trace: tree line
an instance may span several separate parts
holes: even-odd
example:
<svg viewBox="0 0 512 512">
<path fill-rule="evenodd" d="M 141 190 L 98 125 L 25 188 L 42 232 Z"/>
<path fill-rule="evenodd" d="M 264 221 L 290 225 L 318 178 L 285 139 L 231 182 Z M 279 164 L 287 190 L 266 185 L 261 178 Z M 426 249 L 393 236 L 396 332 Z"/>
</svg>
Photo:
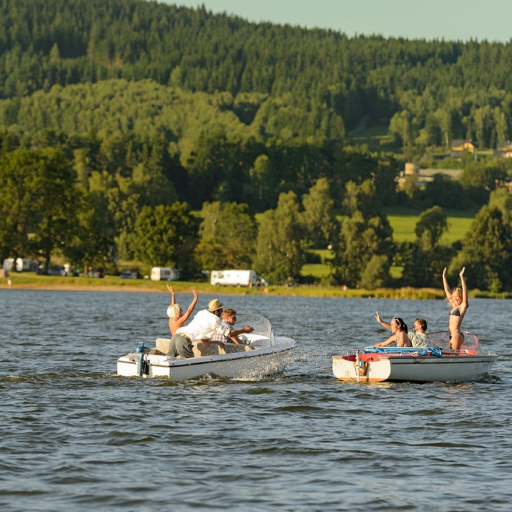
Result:
<svg viewBox="0 0 512 512">
<path fill-rule="evenodd" d="M 505 187 L 491 192 L 488 203 L 481 208 L 470 230 L 459 245 L 446 246 L 439 243 L 447 227 L 446 216 L 440 206 L 433 206 L 423 212 L 417 225 L 415 242 L 396 243 L 373 178 L 366 179 L 361 183 L 345 182 L 340 204 L 332 194 L 333 182 L 325 177 L 318 178 L 308 191 L 300 196 L 293 191 L 280 192 L 275 208 L 266 209 L 258 219 L 249 205 L 235 202 L 205 201 L 198 217 L 186 202 L 176 200 L 153 204 L 141 204 L 133 183 L 118 176 L 116 186 L 109 186 L 113 178 L 106 172 L 93 172 L 85 186 L 62 149 L 51 148 L 18 148 L 0 154 L 0 255 L 13 258 L 32 256 L 44 261 L 47 271 L 53 255 L 60 255 L 76 267 L 101 266 L 114 273 L 120 257 L 135 259 L 151 266 L 173 266 L 182 270 L 184 278 L 196 278 L 202 269 L 227 268 L 254 268 L 272 284 L 305 282 L 300 270 L 313 249 L 330 247 L 334 257 L 328 261 L 331 271 L 326 283 L 371 289 L 384 286 L 436 286 L 442 267 L 459 268 L 461 261 L 476 277 L 476 286 L 486 290 L 499 291 L 512 289 L 512 197 Z M 393 264 L 402 266 L 404 270 L 401 280 L 392 281 L 389 270 Z"/>
<path fill-rule="evenodd" d="M 55 84 L 63 87 L 112 79 L 135 81 L 150 79 L 162 85 L 179 87 L 192 92 L 227 92 L 239 100 L 237 112 L 243 122 L 250 123 L 259 106 L 253 98 L 245 104 L 243 94 L 280 99 L 290 104 L 285 112 L 275 104 L 267 109 L 266 115 L 272 117 L 271 130 L 281 132 L 277 137 L 306 136 L 319 127 L 332 139 L 360 125 L 362 120 L 388 124 L 397 141 L 404 146 L 447 146 L 454 138 L 471 138 L 482 147 L 493 147 L 496 141 L 512 139 L 512 128 L 508 121 L 512 116 L 512 79 L 508 70 L 512 52 L 512 43 L 409 40 L 376 36 L 349 37 L 339 32 L 250 22 L 225 14 L 213 14 L 204 8 L 191 9 L 141 0 L 4 0 L 0 6 L 0 98 L 22 98 L 39 91 L 50 91 Z"/>
</svg>

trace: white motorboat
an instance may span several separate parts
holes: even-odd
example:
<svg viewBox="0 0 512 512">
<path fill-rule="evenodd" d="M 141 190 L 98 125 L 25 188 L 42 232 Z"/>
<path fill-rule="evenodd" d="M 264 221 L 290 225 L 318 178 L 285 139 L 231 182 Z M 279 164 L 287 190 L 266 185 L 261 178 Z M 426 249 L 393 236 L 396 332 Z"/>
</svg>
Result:
<svg viewBox="0 0 512 512">
<path fill-rule="evenodd" d="M 333 372 L 335 377 L 343 381 L 371 382 L 394 381 L 433 382 L 457 382 L 477 380 L 487 375 L 498 356 L 493 353 L 483 353 L 480 348 L 477 336 L 468 332 L 464 332 L 464 342 L 460 350 L 449 349 L 449 332 L 436 332 L 428 335 L 428 347 L 403 348 L 391 347 L 367 347 L 346 355 L 333 355 Z"/>
<path fill-rule="evenodd" d="M 249 325 L 254 328 L 253 332 L 239 336 L 245 341 L 246 345 L 225 344 L 226 348 L 222 349 L 217 345 L 205 342 L 193 342 L 194 357 L 189 359 L 172 357 L 152 352 L 162 352 L 166 353 L 170 342 L 170 338 L 157 338 L 156 343 L 156 350 L 145 351 L 143 345 L 136 351 L 121 357 L 117 360 L 117 373 L 121 376 L 163 377 L 175 381 L 179 381 L 197 378 L 208 375 L 216 377 L 243 379 L 251 380 L 283 372 L 290 362 L 291 352 L 296 346 L 296 342 L 291 338 L 280 336 L 274 336 L 272 325 L 269 320 L 259 315 L 237 314 L 239 325 Z"/>
</svg>

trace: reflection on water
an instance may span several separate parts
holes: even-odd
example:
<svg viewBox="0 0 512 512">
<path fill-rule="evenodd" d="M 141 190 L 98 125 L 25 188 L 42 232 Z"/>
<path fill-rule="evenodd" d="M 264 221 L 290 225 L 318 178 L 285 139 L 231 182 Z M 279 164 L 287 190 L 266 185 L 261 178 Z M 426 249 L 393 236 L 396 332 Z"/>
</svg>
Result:
<svg viewBox="0 0 512 512">
<path fill-rule="evenodd" d="M 177 383 L 161 380 L 117 378 L 115 360 L 142 342 L 153 347 L 155 338 L 168 334 L 166 311 L 168 294 L 149 294 L 0 290 L 2 309 L 0 390 L 2 394 L 2 421 L 0 425 L 0 505 L 3 510 L 84 510 L 95 509 L 158 510 L 184 510 L 193 508 L 271 510 L 366 510 L 373 509 L 508 510 L 512 492 L 508 484 L 511 465 L 512 430 L 508 423 L 512 412 L 510 357 L 510 302 L 495 300 L 472 300 L 463 327 L 478 334 L 483 347 L 501 355 L 491 376 L 480 382 L 457 384 L 382 383 L 373 385 L 338 382 L 331 374 L 331 356 L 357 346 L 373 344 L 389 335 L 373 318 L 377 309 L 385 320 L 400 314 L 411 326 L 416 316 L 428 319 L 430 331 L 446 329 L 449 311 L 444 301 L 309 298 L 252 296 L 220 296 L 225 305 L 243 313 L 259 313 L 271 319 L 277 333 L 295 338 L 299 343 L 289 370 L 279 378 L 250 382 L 209 379 Z M 204 308 L 212 296 L 202 295 L 197 308 Z M 180 302 L 187 305 L 192 296 L 179 295 Z"/>
</svg>

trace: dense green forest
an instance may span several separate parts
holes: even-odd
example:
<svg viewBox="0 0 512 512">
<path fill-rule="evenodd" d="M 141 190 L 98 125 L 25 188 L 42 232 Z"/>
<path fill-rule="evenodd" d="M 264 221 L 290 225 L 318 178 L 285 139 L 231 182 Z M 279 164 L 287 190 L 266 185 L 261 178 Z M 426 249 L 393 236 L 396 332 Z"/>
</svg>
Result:
<svg viewBox="0 0 512 512">
<path fill-rule="evenodd" d="M 156 265 L 177 265 L 187 276 L 195 276 L 201 268 L 255 267 L 276 283 L 299 279 L 302 264 L 314 257 L 310 249 L 334 247 L 330 283 L 369 287 L 392 285 L 431 286 L 444 266 L 473 265 L 479 288 L 498 290 L 511 288 L 510 203 L 505 189 L 494 191 L 496 185 L 511 177 L 511 163 L 486 156 L 447 163 L 465 169 L 458 182 L 439 175 L 423 189 L 396 190 L 396 179 L 407 158 L 436 165 L 436 156 L 446 151 L 452 139 L 471 139 L 482 149 L 512 138 L 511 43 L 429 41 L 346 36 L 338 32 L 250 22 L 232 16 L 138 0 L 0 0 L 0 209 L 6 222 L 0 227 L 0 256 L 32 255 L 48 263 L 58 253 L 76 265 L 97 265 L 115 270 L 118 259 L 137 259 Z M 442 208 L 481 209 L 477 219 L 492 251 L 484 257 L 482 244 L 471 239 L 479 225 L 453 248 L 439 245 L 446 221 Z M 406 205 L 426 211 L 417 229 L 418 241 L 396 244 L 382 206 Z M 366 146 L 349 146 L 349 132 L 373 125 L 386 126 L 394 142 L 393 151 L 370 152 Z M 392 264 L 403 266 L 403 278 L 394 283 L 388 275 Z"/>
</svg>

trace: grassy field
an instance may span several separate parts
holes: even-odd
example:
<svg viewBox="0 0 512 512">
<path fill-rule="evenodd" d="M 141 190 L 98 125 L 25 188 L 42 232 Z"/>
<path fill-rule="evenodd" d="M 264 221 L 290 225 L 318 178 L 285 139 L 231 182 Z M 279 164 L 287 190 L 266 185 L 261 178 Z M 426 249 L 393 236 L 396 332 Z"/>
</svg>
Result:
<svg viewBox="0 0 512 512">
<path fill-rule="evenodd" d="M 395 241 L 413 241 L 416 239 L 415 230 L 416 225 L 422 212 L 417 210 L 417 212 L 404 208 L 394 207 L 396 208 L 389 208 L 384 210 L 393 229 L 393 236 Z M 477 213 L 472 212 L 452 210 L 443 210 L 448 219 L 448 230 L 441 239 L 441 243 L 450 244 L 461 240 L 468 231 Z"/>
<path fill-rule="evenodd" d="M 416 238 L 415 231 L 416 225 L 422 212 L 398 207 L 386 209 L 384 212 L 387 216 L 393 230 L 393 239 L 398 242 L 407 241 L 414 241 Z M 442 238 L 441 243 L 450 245 L 457 241 L 460 241 L 468 231 L 477 213 L 473 213 L 464 211 L 451 210 L 445 212 L 448 219 L 448 230 Z M 330 268 L 325 262 L 332 257 L 331 251 L 325 250 L 318 250 L 314 251 L 322 257 L 322 263 L 316 264 L 308 264 L 302 267 L 301 274 L 304 276 L 310 275 L 316 278 L 320 279 L 328 277 L 330 272 Z M 390 271 L 391 277 L 396 278 L 401 277 L 402 271 L 402 267 L 393 266 Z"/>
<path fill-rule="evenodd" d="M 391 135 L 389 133 L 387 126 L 370 126 L 368 127 L 364 127 L 353 130 L 349 135 L 349 144 L 354 145 L 366 145 L 370 151 L 377 152 L 384 151 L 399 152 L 400 148 L 396 146 Z"/>
</svg>

